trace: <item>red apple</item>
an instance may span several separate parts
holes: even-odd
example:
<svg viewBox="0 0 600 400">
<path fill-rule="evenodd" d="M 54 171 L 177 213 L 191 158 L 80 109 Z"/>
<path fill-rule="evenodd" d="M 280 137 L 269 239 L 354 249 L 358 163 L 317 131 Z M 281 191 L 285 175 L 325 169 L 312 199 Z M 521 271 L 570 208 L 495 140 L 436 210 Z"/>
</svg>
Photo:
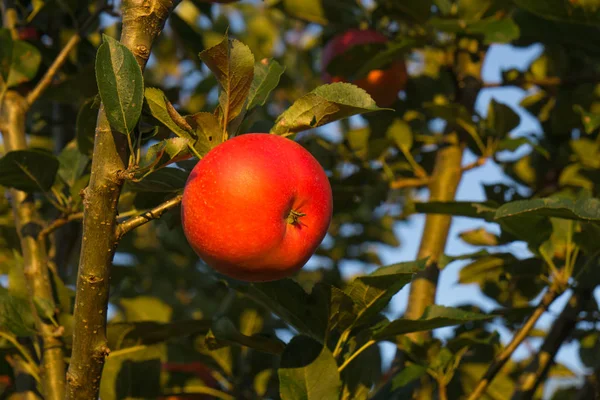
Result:
<svg viewBox="0 0 600 400">
<path fill-rule="evenodd" d="M 304 266 L 323 239 L 330 224 L 332 212 L 332 192 L 327 176 L 315 158 L 306 150 L 294 141 L 271 134 L 252 133 L 239 136 L 229 140 L 211 150 L 193 169 L 185 186 L 182 203 L 182 224 L 187 240 L 204 262 L 220 273 L 236 279 L 248 281 L 270 281 L 287 277 Z"/>
<path fill-rule="evenodd" d="M 407 80 L 407 73 L 404 60 L 401 59 L 393 62 L 386 70 L 373 70 L 369 72 L 367 76 L 352 82 L 354 84 L 368 92 L 378 105 L 383 107 L 387 107 L 391 105 L 396 101 L 399 91 L 404 90 Z M 338 76 L 333 77 L 325 71 L 328 65 L 336 56 L 344 53 L 354 46 L 375 43 L 384 43 L 388 41 L 388 38 L 379 32 L 372 30 L 366 30 L 352 29 L 336 36 L 327 43 L 323 50 L 322 57 L 322 79 L 328 83 L 344 81 L 348 83 L 348 79 Z"/>
</svg>

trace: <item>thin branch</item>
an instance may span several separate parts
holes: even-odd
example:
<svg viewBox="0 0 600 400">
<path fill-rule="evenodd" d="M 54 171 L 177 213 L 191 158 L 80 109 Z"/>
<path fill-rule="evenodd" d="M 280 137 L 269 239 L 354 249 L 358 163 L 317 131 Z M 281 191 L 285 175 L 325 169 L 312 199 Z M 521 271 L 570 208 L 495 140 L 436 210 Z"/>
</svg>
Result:
<svg viewBox="0 0 600 400">
<path fill-rule="evenodd" d="M 548 308 L 553 301 L 559 296 L 561 292 L 552 286 L 546 293 L 534 311 L 525 323 L 513 337 L 511 341 L 500 354 L 496 356 L 492 363 L 488 368 L 475 389 L 468 398 L 468 400 L 475 400 L 480 398 L 485 392 L 491 382 L 500 371 L 518 347 L 527 337 L 539 319 Z"/>
<path fill-rule="evenodd" d="M 72 221 L 79 220 L 83 219 L 83 212 L 76 212 L 78 213 L 73 213 L 56 219 L 50 224 L 39 232 L 38 237 L 41 240 L 48 236 L 50 233 Z"/>
<path fill-rule="evenodd" d="M 576 76 L 560 78 L 561 77 L 550 77 L 539 79 L 526 79 L 504 82 L 491 82 L 483 84 L 483 88 L 515 87 L 533 86 L 546 87 L 567 86 L 588 83 L 595 83 L 600 82 L 600 76 L 596 75 L 591 75 L 587 76 Z"/>
<path fill-rule="evenodd" d="M 512 398 L 514 400 L 520 400 L 531 399 L 536 391 L 539 385 L 545 378 L 553 362 L 555 355 L 576 325 L 578 315 L 582 310 L 590 299 L 592 292 L 589 288 L 574 292 L 561 313 L 554 322 L 539 351 L 521 376 L 519 384 Z"/>
<path fill-rule="evenodd" d="M 51 65 L 46 71 L 44 75 L 34 88 L 26 95 L 26 101 L 29 108 L 51 84 L 58 71 L 66 61 L 69 54 L 81 40 L 81 36 L 77 33 L 71 37 L 67 43 L 62 49 Z"/>
<path fill-rule="evenodd" d="M 13 188 L 10 193 L 17 231 L 19 236 L 24 262 L 24 274 L 27 284 L 27 290 L 32 299 L 37 298 L 44 300 L 53 308 L 55 303 L 49 275 L 48 262 L 48 256 L 45 242 L 25 233 L 23 228 L 27 226 L 35 226 L 41 228 L 40 218 L 36 205 L 31 195 Z M 57 332 L 57 327 L 49 321 L 41 318 L 34 310 L 36 329 L 41 337 L 42 350 L 41 361 L 42 380 L 45 398 L 49 400 L 64 400 L 65 371 L 63 344 Z M 0 119 L 4 128 L 2 132 L 4 145 L 6 151 L 22 150 L 27 148 L 25 132 L 25 119 L 27 106 L 24 98 L 16 92 L 10 91 L 5 94 L 0 107 Z"/>
<path fill-rule="evenodd" d="M 423 187 L 428 185 L 430 181 L 429 176 L 424 178 L 401 178 L 394 181 L 390 183 L 390 189 L 399 189 L 410 188 Z"/>
<path fill-rule="evenodd" d="M 484 165 L 487 161 L 489 157 L 487 156 L 480 156 L 477 160 L 473 162 L 462 167 L 462 171 L 463 173 L 479 167 Z"/>
<path fill-rule="evenodd" d="M 181 203 L 182 195 L 178 195 L 173 198 L 161 204 L 156 207 L 137 216 L 128 219 L 117 225 L 117 238 L 120 239 L 128 232 L 153 220 L 158 219 L 166 212 L 176 207 Z"/>
<path fill-rule="evenodd" d="M 69 54 L 81 40 L 91 25 L 99 16 L 103 12 L 112 7 L 106 5 L 103 7 L 99 7 L 82 25 L 78 32 L 75 33 L 61 50 L 51 65 L 46 71 L 44 75 L 32 90 L 27 94 L 26 99 L 29 108 L 51 84 L 58 71 L 65 63 Z"/>
</svg>

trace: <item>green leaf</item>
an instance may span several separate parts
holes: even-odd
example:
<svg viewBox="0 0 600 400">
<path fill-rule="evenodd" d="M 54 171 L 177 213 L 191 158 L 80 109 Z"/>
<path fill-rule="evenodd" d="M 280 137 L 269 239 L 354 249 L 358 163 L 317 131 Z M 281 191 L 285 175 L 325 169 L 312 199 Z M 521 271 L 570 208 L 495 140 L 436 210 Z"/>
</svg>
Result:
<svg viewBox="0 0 600 400">
<path fill-rule="evenodd" d="M 574 1 L 552 0 L 515 0 L 516 5 L 532 13 L 549 20 L 581 23 L 596 26 L 600 25 L 600 4 L 597 0 L 587 1 Z"/>
<path fill-rule="evenodd" d="M 295 18 L 305 21 L 325 25 L 332 21 L 336 21 L 340 22 L 350 20 L 354 20 L 353 11 L 355 4 L 352 0 L 304 0 L 300 1 L 296 0 L 283 0 L 283 7 L 286 13 Z"/>
<path fill-rule="evenodd" d="M 225 317 L 215 320 L 210 331 L 207 335 L 205 341 L 209 349 L 214 350 L 229 345 L 242 345 L 262 352 L 279 355 L 284 351 L 285 344 L 275 337 L 269 337 L 264 335 L 258 334 L 250 336 L 242 334 L 235 326 L 231 320 Z"/>
<path fill-rule="evenodd" d="M 278 372 L 280 384 L 280 395 L 283 400 L 315 400 L 338 399 L 340 395 L 341 382 L 335 359 L 327 347 L 306 336 L 295 336 L 287 346 L 282 356 Z"/>
<path fill-rule="evenodd" d="M 143 296 L 139 296 L 132 298 L 124 298 L 120 300 L 120 305 L 124 312 L 128 322 L 151 321 L 162 322 L 164 323 L 170 321 L 173 309 L 171 307 L 157 297 Z"/>
<path fill-rule="evenodd" d="M 98 49 L 95 66 L 96 76 L 99 93 L 109 122 L 119 133 L 131 134 L 135 127 L 141 114 L 144 96 L 142 71 L 134 56 L 128 48 L 109 36 L 103 34 L 103 42 Z"/>
<path fill-rule="evenodd" d="M 213 148 L 222 143 L 223 137 L 218 119 L 213 114 L 205 112 L 201 112 L 187 116 L 186 120 L 194 131 L 197 138 L 196 142 L 194 144 L 195 151 L 201 156 L 205 155 Z"/>
<path fill-rule="evenodd" d="M 161 342 L 178 337 L 200 334 L 204 334 L 209 331 L 212 324 L 212 320 L 181 320 L 169 323 L 162 323 L 151 321 L 108 323 L 107 330 L 108 347 L 114 350 L 139 345 L 149 345 Z"/>
<path fill-rule="evenodd" d="M 7 80 L 7 87 L 13 87 L 31 80 L 36 76 L 41 60 L 41 55 L 38 49 L 34 46 L 24 41 L 17 40 L 13 42 L 12 49 L 10 71 Z"/>
<path fill-rule="evenodd" d="M 10 30 L 6 29 L 0 29 L 0 78 L 2 79 L 0 82 L 0 93 L 6 88 L 6 84 L 8 81 L 8 77 L 11 69 L 12 61 L 13 43 L 14 45 L 13 39 L 12 41 Z"/>
<path fill-rule="evenodd" d="M 193 132 L 185 130 L 176 123 L 168 112 L 168 108 L 170 105 L 164 94 L 160 89 L 154 88 L 146 88 L 144 92 L 144 98 L 152 116 L 159 121 L 172 132 L 179 137 L 184 138 L 189 140 L 193 140 Z"/>
<path fill-rule="evenodd" d="M 424 376 L 427 372 L 427 368 L 423 366 L 416 364 L 410 364 L 404 368 L 397 374 L 392 378 L 392 390 L 396 390 L 405 386 Z"/>
<path fill-rule="evenodd" d="M 33 302 L 37 311 L 38 315 L 42 318 L 47 319 L 53 319 L 55 314 L 55 306 L 53 301 L 51 300 L 35 296 L 33 298 Z"/>
<path fill-rule="evenodd" d="M 396 264 L 380 268 L 368 275 L 355 278 L 343 291 L 354 301 L 354 312 L 357 316 L 353 326 L 359 326 L 363 324 L 368 324 L 370 320 L 385 308 L 393 296 L 401 289 L 410 282 L 414 274 L 419 271 L 423 270 L 426 264 L 426 260 L 421 260 L 414 262 L 409 262 Z"/>
<path fill-rule="evenodd" d="M 128 182 L 127 185 L 130 190 L 137 192 L 176 192 L 181 190 L 184 188 L 188 175 L 185 171 L 175 168 L 163 168 L 155 171 L 146 176 L 139 182 Z"/>
<path fill-rule="evenodd" d="M 78 149 L 83 154 L 91 156 L 93 152 L 95 132 L 100 104 L 94 96 L 93 98 L 87 99 L 81 106 L 78 112 L 76 122 L 76 137 Z"/>
<path fill-rule="evenodd" d="M 34 327 L 34 317 L 31 308 L 31 304 L 27 298 L 16 297 L 12 295 L 4 288 L 0 287 L 0 328 L 5 329 L 17 336 L 32 336 L 35 332 Z"/>
<path fill-rule="evenodd" d="M 503 43 L 508 43 L 519 38 L 520 34 L 519 26 L 515 23 L 513 19 L 508 17 L 499 19 L 494 16 L 482 20 L 468 21 L 459 18 L 455 19 L 438 18 L 434 17 L 428 22 L 435 28 L 446 32 L 458 34 L 459 33 L 471 35 L 482 35 L 484 40 L 484 44 Z"/>
<path fill-rule="evenodd" d="M 403 120 L 399 119 L 395 119 L 392 123 L 388 128 L 386 134 L 388 138 L 392 139 L 398 148 L 405 151 L 409 151 L 412 147 L 413 143 L 413 133 L 411 129 L 410 125 Z"/>
<path fill-rule="evenodd" d="M 487 231 L 483 228 L 476 229 L 463 232 L 459 235 L 462 240 L 469 244 L 477 246 L 497 246 L 499 243 L 499 237 Z"/>
<path fill-rule="evenodd" d="M 400 10 L 404 13 L 408 15 L 418 22 L 421 23 L 425 22 L 429 17 L 433 3 L 433 0 L 426 0 L 422 1 L 415 1 L 399 2 L 395 2 L 394 6 Z"/>
<path fill-rule="evenodd" d="M 575 105 L 573 109 L 581 115 L 586 134 L 590 134 L 594 131 L 600 127 L 600 114 L 598 113 L 585 111 L 585 109 L 579 105 Z"/>
<path fill-rule="evenodd" d="M 151 170 L 157 170 L 165 166 L 191 157 L 191 155 L 189 151 L 190 141 L 187 139 L 179 137 L 166 139 L 150 147 L 145 155 L 140 162 L 140 167 L 142 171 Z"/>
<path fill-rule="evenodd" d="M 497 0 L 458 0 L 457 4 L 458 10 L 458 15 L 462 18 L 468 20 L 475 20 L 481 18 L 493 5 Z"/>
<path fill-rule="evenodd" d="M 73 143 L 70 144 L 63 149 L 58 157 L 59 165 L 58 172 L 58 176 L 70 187 L 74 186 L 76 182 L 83 174 L 90 160 L 87 156 L 81 153 Z"/>
<path fill-rule="evenodd" d="M 6 153 L 0 160 L 0 185 L 15 188 L 26 192 L 45 191 L 49 190 L 53 184 L 59 167 L 59 161 L 49 153 L 41 150 L 20 150 Z"/>
<path fill-rule="evenodd" d="M 491 201 L 485 202 L 470 202 L 466 201 L 448 202 L 431 201 L 424 203 L 416 203 L 415 207 L 417 212 L 428 214 L 442 214 L 475 218 L 480 218 L 492 222 L 495 216 L 495 212 L 498 207 L 496 203 Z"/>
<path fill-rule="evenodd" d="M 104 366 L 100 383 L 100 397 L 104 400 L 113 400 L 131 398 L 159 398 L 161 393 L 161 364 L 167 361 L 167 348 L 164 343 L 151 346 L 137 346 L 111 352 Z"/>
<path fill-rule="evenodd" d="M 364 90 L 347 83 L 335 83 L 321 86 L 298 99 L 284 112 L 277 118 L 275 126 L 271 129 L 271 133 L 283 136 L 287 136 L 301 131 L 318 127 L 328 123 L 358 114 L 381 110 Z"/>
<path fill-rule="evenodd" d="M 281 66 L 277 61 L 269 60 L 266 64 L 262 62 L 256 63 L 254 67 L 254 76 L 251 85 L 248 97 L 247 109 L 249 110 L 255 107 L 264 105 L 270 93 L 276 88 L 285 69 L 285 67 Z"/>
<path fill-rule="evenodd" d="M 408 333 L 423 331 L 427 331 L 438 328 L 463 324 L 472 321 L 479 321 L 493 318 L 494 316 L 480 314 L 459 309 L 435 305 L 427 307 L 427 308 L 422 316 L 416 320 L 403 319 L 403 318 L 395 320 L 381 326 L 375 327 L 372 331 L 374 340 L 394 340 L 395 336 L 402 335 Z"/>
<path fill-rule="evenodd" d="M 487 123 L 489 129 L 491 129 L 495 137 L 503 138 L 519 125 L 520 121 L 519 115 L 510 107 L 504 104 L 496 102 L 493 98 L 488 107 Z"/>
<path fill-rule="evenodd" d="M 317 340 L 323 340 L 329 320 L 328 305 L 329 298 L 324 295 L 327 284 L 316 284 L 310 295 L 297 283 L 289 278 L 272 282 L 257 283 L 247 286 L 240 286 L 236 288 L 244 293 L 276 314 L 300 332 L 310 336 Z"/>
<path fill-rule="evenodd" d="M 521 200 L 515 201 L 505 204 L 496 210 L 495 218 L 500 219 L 517 216 L 527 216 L 552 217 L 585 221 L 596 221 L 600 220 L 600 198 L 582 197 L 574 201 L 570 199 L 552 197 L 554 198 L 543 198 L 528 200 Z"/>
<path fill-rule="evenodd" d="M 226 34 L 218 44 L 205 50 L 199 54 L 199 58 L 206 64 L 216 77 L 222 89 L 219 98 L 219 105 L 221 125 L 225 133 L 229 123 L 239 116 L 248 97 L 253 78 L 254 70 L 254 56 L 247 46 L 235 39 L 229 39 Z"/>
</svg>

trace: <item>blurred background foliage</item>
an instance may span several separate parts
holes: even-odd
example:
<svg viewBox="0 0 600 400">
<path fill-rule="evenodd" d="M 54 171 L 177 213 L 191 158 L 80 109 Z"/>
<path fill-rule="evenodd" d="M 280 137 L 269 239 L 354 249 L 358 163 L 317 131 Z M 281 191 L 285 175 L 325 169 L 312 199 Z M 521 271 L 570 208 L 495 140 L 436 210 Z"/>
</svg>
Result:
<svg viewBox="0 0 600 400">
<path fill-rule="evenodd" d="M 372 346 L 341 373 L 342 399 L 404 399 L 424 373 L 446 383 L 448 399 L 466 398 L 503 347 L 496 329 L 516 332 L 537 305 L 543 292 L 553 287 L 583 301 L 569 317 L 570 324 L 559 343 L 578 342 L 586 376 L 577 376 L 559 363 L 549 369 L 550 382 L 567 378 L 564 385 L 539 385 L 533 398 L 592 398 L 600 392 L 600 343 L 598 306 L 592 293 L 600 281 L 598 260 L 600 236 L 597 190 L 600 180 L 600 5 L 599 1 L 473 0 L 265 0 L 215 4 L 200 0 L 182 0 L 155 45 L 144 77 L 146 87 L 160 88 L 181 115 L 213 110 L 218 103 L 218 82 L 197 54 L 219 43 L 225 33 L 249 46 L 256 60 L 274 59 L 285 69 L 266 103 L 250 111 L 241 125 L 240 132 L 269 132 L 278 116 L 303 95 L 322 84 L 320 60 L 323 47 L 333 36 L 352 28 L 375 29 L 391 39 L 385 54 L 357 45 L 354 62 L 337 65 L 337 73 L 351 76 L 367 64 L 370 69 L 382 68 L 398 57 L 406 59 L 410 79 L 390 110 L 371 113 L 297 134 L 295 138 L 317 158 L 329 175 L 334 195 L 334 216 L 327 237 L 307 267 L 294 276 L 298 288 L 265 284 L 248 287 L 222 279 L 200 262 L 183 237 L 177 209 L 127 235 L 119 245 L 112 270 L 108 339 L 112 352 L 106 363 L 101 388 L 101 399 L 126 398 L 269 399 L 302 397 L 286 396 L 281 370 L 294 370 L 302 353 L 328 371 L 326 360 L 303 335 L 292 339 L 300 329 L 281 316 L 299 304 L 315 309 L 325 294 L 323 282 L 344 289 L 352 277 L 344 270 L 349 265 L 365 274 L 381 266 L 380 249 L 403 246 L 394 230 L 417 212 L 471 217 L 498 224 L 498 234 L 479 229 L 461 233 L 462 241 L 481 248 L 477 253 L 442 257 L 440 267 L 460 259 L 471 260 L 460 272 L 459 284 L 474 284 L 496 305 L 494 326 L 484 319 L 455 327 L 450 338 L 412 342 L 403 336 L 368 333 L 356 327 L 341 350 L 334 348 L 348 324 L 341 318 L 326 329 L 325 345 L 342 361 L 374 336 L 396 343 L 409 360 L 405 367 L 382 365 L 380 347 Z M 27 94 L 72 34 L 91 18 L 93 25 L 59 73 L 54 84 L 28 113 L 27 130 L 30 147 L 54 154 L 60 163 L 50 189 L 33 194 L 47 224 L 82 212 L 81 190 L 87 185 L 98 104 L 93 61 L 103 33 L 117 38 L 120 27 L 117 2 L 17 0 L 19 38 L 28 54 L 27 66 L 9 87 Z M 18 324 L 10 319 L 23 304 L 10 300 L 25 292 L 18 271 L 23 265 L 6 187 L 0 187 L 6 195 L 0 197 L 0 333 L 0 397 L 10 399 L 15 387 L 11 359 L 17 352 L 10 338 L 30 335 L 26 310 Z M 463 164 L 464 173 L 487 162 L 498 164 L 510 182 L 485 187 L 487 202 L 424 203 L 437 152 L 446 145 L 452 131 L 476 164 Z M 81 237 L 81 222 L 75 217 L 47 237 L 54 284 L 59 301 L 58 323 L 64 327 L 67 348 L 70 343 L 75 282 Z M 142 181 L 125 185 L 119 204 L 120 217 L 137 214 L 179 193 L 195 161 L 185 159 L 172 168 L 158 169 Z M 481 89 L 505 86 L 521 87 L 527 94 L 520 106 L 539 121 L 543 135 L 510 135 L 520 122 L 518 112 L 493 100 L 484 116 L 475 111 L 472 104 Z M 516 48 L 542 44 L 543 52 L 526 68 L 505 70 L 500 82 L 482 82 L 479 69 L 492 45 L 510 44 Z M 503 399 L 515 393 L 539 352 L 532 347 L 528 359 L 508 362 L 482 398 Z M 138 130 L 148 146 L 174 136 L 145 106 Z M 383 307 L 404 284 L 395 286 L 393 273 L 384 285 Z M 531 254 L 524 258 L 511 252 L 510 243 L 525 242 Z M 385 318 L 377 309 L 369 324 L 373 331 Z M 0 185 L 13 185 L 0 164 Z M 550 332 L 533 330 L 532 337 L 549 338 Z M 469 79 L 456 74 L 464 61 Z M 464 311 L 479 311 L 475 304 L 463 304 Z M 327 382 L 329 372 L 312 377 Z"/>
</svg>

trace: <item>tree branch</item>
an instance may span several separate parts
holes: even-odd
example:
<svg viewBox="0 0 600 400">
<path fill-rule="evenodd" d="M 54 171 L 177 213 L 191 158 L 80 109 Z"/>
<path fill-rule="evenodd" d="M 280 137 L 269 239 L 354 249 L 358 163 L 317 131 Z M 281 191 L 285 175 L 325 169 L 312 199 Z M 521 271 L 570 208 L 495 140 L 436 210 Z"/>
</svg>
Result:
<svg viewBox="0 0 600 400">
<path fill-rule="evenodd" d="M 479 382 L 475 389 L 468 398 L 468 400 L 475 400 L 481 397 L 485 392 L 491 382 L 510 358 L 514 352 L 527 337 L 539 319 L 552 303 L 561 293 L 557 288 L 551 287 L 546 293 L 534 311 L 525 323 L 513 337 L 511 341 L 499 355 L 497 355 Z"/>
<path fill-rule="evenodd" d="M 519 384 L 512 398 L 514 400 L 520 400 L 531 399 L 536 391 L 538 386 L 545 378 L 553 362 L 555 356 L 561 346 L 575 327 L 579 313 L 582 311 L 586 304 L 591 299 L 592 291 L 588 288 L 575 292 L 571 297 L 561 313 L 554 322 L 552 327 L 535 358 L 531 362 L 521 376 Z"/>
<path fill-rule="evenodd" d="M 51 65 L 46 71 L 44 75 L 32 90 L 28 93 L 26 98 L 27 106 L 30 107 L 51 84 L 56 74 L 65 62 L 69 54 L 81 40 L 80 34 L 76 33 L 71 37 L 67 43 L 61 50 Z"/>
<path fill-rule="evenodd" d="M 108 303 L 110 269 L 115 250 L 118 243 L 117 228 L 117 205 L 122 186 L 122 171 L 126 170 L 127 150 L 127 143 L 125 135 L 112 131 L 102 105 L 98 115 L 89 186 L 84 191 L 84 200 L 83 237 L 78 274 L 74 319 L 73 350 L 70 364 L 67 375 L 67 399 L 97 399 L 105 358 L 110 351 L 107 345 L 106 330 L 106 314 Z M 172 0 L 122 0 L 123 22 L 121 36 L 121 41 L 134 55 L 143 71 L 149 56 L 153 41 L 161 31 L 168 16 L 177 2 Z"/>
<path fill-rule="evenodd" d="M 117 226 L 117 237 L 119 240 L 128 232 L 153 220 L 158 219 L 166 212 L 176 207 L 181 203 L 182 195 L 180 194 L 150 210 L 124 221 Z"/>
<path fill-rule="evenodd" d="M 58 218 L 51 223 L 45 228 L 39 232 L 38 237 L 42 240 L 57 229 L 72 221 L 79 220 L 83 218 L 83 212 L 78 212 L 76 213 L 68 214 L 68 215 Z"/>
<path fill-rule="evenodd" d="M 45 242 L 26 232 L 25 227 L 36 227 L 41 229 L 41 222 L 34 201 L 33 197 L 21 191 L 12 188 L 10 192 L 15 222 L 21 245 L 24 263 L 24 271 L 29 293 L 32 299 L 42 299 L 54 308 L 54 300 L 47 263 L 48 259 Z M 56 328 L 50 321 L 46 321 L 36 314 L 36 328 L 41 335 L 42 343 L 42 378 L 45 398 L 49 400 L 60 400 L 64 399 L 65 368 L 63 344 L 56 332 Z M 4 145 L 7 151 L 27 149 L 25 134 L 25 113 L 27 108 L 25 99 L 15 92 L 8 91 L 0 105 L 0 120 L 2 120 Z"/>
<path fill-rule="evenodd" d="M 427 186 L 431 180 L 428 176 L 427 178 L 401 178 L 389 183 L 391 189 L 396 189 L 411 188 Z"/>
</svg>

